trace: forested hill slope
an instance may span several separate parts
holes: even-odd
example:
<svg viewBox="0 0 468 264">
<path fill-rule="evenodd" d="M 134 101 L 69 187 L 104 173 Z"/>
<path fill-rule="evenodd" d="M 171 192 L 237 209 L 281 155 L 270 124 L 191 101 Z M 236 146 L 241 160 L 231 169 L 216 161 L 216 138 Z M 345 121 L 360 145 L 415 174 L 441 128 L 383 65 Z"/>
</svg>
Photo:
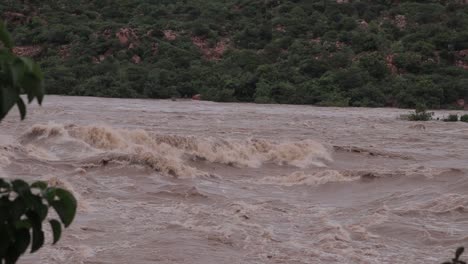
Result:
<svg viewBox="0 0 468 264">
<path fill-rule="evenodd" d="M 163 98 L 201 94 L 204 99 L 222 101 L 242 101 L 353 106 L 388 106 L 413 107 L 420 103 L 432 108 L 452 106 L 454 102 L 468 96 L 468 5 L 465 0 L 422 0 L 418 1 L 388 0 L 137 0 L 0 0 L 0 16 L 7 21 L 17 43 L 16 53 L 34 57 L 45 68 L 47 93 L 100 96 Z"/>
</svg>

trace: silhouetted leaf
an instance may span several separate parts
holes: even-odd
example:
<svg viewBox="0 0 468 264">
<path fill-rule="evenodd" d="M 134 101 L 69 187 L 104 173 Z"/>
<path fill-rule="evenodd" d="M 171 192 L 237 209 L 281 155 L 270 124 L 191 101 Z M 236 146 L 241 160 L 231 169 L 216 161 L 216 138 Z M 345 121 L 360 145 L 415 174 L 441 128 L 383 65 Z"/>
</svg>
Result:
<svg viewBox="0 0 468 264">
<path fill-rule="evenodd" d="M 23 229 L 21 228 L 30 229 L 32 226 L 30 220 L 26 219 L 18 221 L 15 224 L 15 228 L 18 229 Z"/>
<path fill-rule="evenodd" d="M 11 203 L 8 197 L 6 196 L 2 196 L 0 199 L 0 223 L 5 223 L 7 220 L 9 216 L 10 203 Z M 1 228 L 1 224 L 0 226 Z"/>
<path fill-rule="evenodd" d="M 43 92 L 42 88 L 42 84 L 41 80 L 30 72 L 26 72 L 22 77 L 20 81 L 20 85 L 24 88 L 28 96 L 28 101 L 31 102 L 34 98 L 38 96 L 42 96 Z"/>
<path fill-rule="evenodd" d="M 38 215 L 41 221 L 42 221 L 46 218 L 48 211 L 48 206 L 44 205 L 43 202 L 42 198 L 40 197 L 41 196 L 31 195 L 29 200 L 31 205 L 31 209 Z"/>
<path fill-rule="evenodd" d="M 44 234 L 42 230 L 42 221 L 41 221 L 39 216 L 35 212 L 29 211 L 26 215 L 31 222 L 32 224 L 32 230 L 33 230 L 32 234 L 32 238 L 31 253 L 32 253 L 38 250 L 43 245 L 44 241 Z"/>
<path fill-rule="evenodd" d="M 10 209 L 11 207 L 9 214 L 11 218 L 15 220 L 19 220 L 23 214 L 25 214 L 27 207 L 25 202 L 23 198 L 21 197 L 17 197 L 12 203 L 11 201 Z"/>
<path fill-rule="evenodd" d="M 28 247 L 31 239 L 29 229 L 19 229 L 18 231 L 17 229 L 15 236 L 16 238 L 15 243 L 15 247 L 16 249 L 20 255 L 24 253 Z"/>
<path fill-rule="evenodd" d="M 49 221 L 50 224 L 53 232 L 53 244 L 57 243 L 61 236 L 61 226 L 60 222 L 54 219 Z"/>
<path fill-rule="evenodd" d="M 5 46 L 6 48 L 11 49 L 13 48 L 13 42 L 11 37 L 5 26 L 4 22 L 0 20 L 0 42 L 2 42 Z"/>
<path fill-rule="evenodd" d="M 2 179 L 0 179 L 0 193 L 5 192 L 9 192 L 11 187 L 11 185 L 7 182 Z"/>
<path fill-rule="evenodd" d="M 8 227 L 4 224 L 0 224 L 0 256 L 4 256 L 5 253 L 8 247 L 9 247 L 10 241 L 7 237 L 8 237 L 8 234 L 6 228 Z"/>
<path fill-rule="evenodd" d="M 18 59 L 22 61 L 24 64 L 27 70 L 27 71 L 32 72 L 34 67 L 34 61 L 29 58 L 23 57 L 18 57 Z"/>
<path fill-rule="evenodd" d="M 461 253 L 462 255 L 464 251 L 464 247 L 460 247 L 456 250 L 455 257 L 457 260 L 458 260 L 461 255 Z"/>
<path fill-rule="evenodd" d="M 56 192 L 57 188 L 54 187 L 51 187 L 47 188 L 44 192 L 44 197 L 48 202 L 49 204 L 53 204 L 51 203 L 55 200 Z"/>
<path fill-rule="evenodd" d="M 38 63 L 35 62 L 33 63 L 32 72 L 35 76 L 37 78 L 40 80 L 43 80 L 44 78 L 43 72 L 42 71 Z M 43 96 L 43 93 L 40 95 Z M 37 94 L 36 96 L 38 96 Z"/>
<path fill-rule="evenodd" d="M 47 183 L 43 181 L 38 181 L 34 182 L 32 185 L 31 183 L 31 188 L 37 188 L 41 190 L 45 190 L 47 187 Z"/>
<path fill-rule="evenodd" d="M 31 249 L 31 253 L 33 253 L 39 249 L 41 248 L 44 243 L 44 232 L 41 230 L 33 228 L 33 237 Z"/>
<path fill-rule="evenodd" d="M 63 189 L 56 188 L 55 194 L 58 199 L 58 200 L 49 201 L 49 202 L 56 211 L 65 227 L 69 226 L 73 220 L 75 216 L 77 206 L 77 202 L 76 200 L 71 193 Z"/>
<path fill-rule="evenodd" d="M 9 248 L 7 250 L 5 258 L 5 264 L 15 264 L 18 259 L 20 255 L 19 251 L 15 246 L 15 245 L 10 244 Z"/>
<path fill-rule="evenodd" d="M 15 180 L 13 181 L 12 182 L 13 190 L 20 195 L 24 195 L 25 193 L 29 193 L 30 191 L 29 185 L 24 181 L 22 180 Z"/>
<path fill-rule="evenodd" d="M 22 99 L 20 98 L 22 97 L 18 97 L 17 104 L 20 114 L 21 118 L 21 120 L 25 120 L 24 119 L 26 115 L 26 107 Z"/>
<path fill-rule="evenodd" d="M 31 103 L 34 98 L 38 98 L 38 103 L 41 104 L 43 97 L 44 91 L 42 85 L 43 75 L 41 70 L 39 66 L 35 62 L 28 58 L 23 57 L 19 57 L 18 60 L 22 64 L 24 69 L 24 73 L 21 77 L 20 82 L 21 80 L 21 85 L 25 91 L 28 97 L 28 102 Z"/>
<path fill-rule="evenodd" d="M 15 104 L 19 96 L 19 92 L 16 88 L 12 87 L 2 87 L 2 89 L 0 89 L 0 120 L 4 118 L 9 111 Z"/>
</svg>

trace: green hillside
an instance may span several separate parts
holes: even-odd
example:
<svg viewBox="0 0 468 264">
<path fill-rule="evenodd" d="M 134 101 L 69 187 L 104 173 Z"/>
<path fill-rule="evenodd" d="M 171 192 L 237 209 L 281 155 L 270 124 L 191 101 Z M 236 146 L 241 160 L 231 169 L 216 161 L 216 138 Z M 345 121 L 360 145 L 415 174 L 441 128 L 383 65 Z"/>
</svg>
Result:
<svg viewBox="0 0 468 264">
<path fill-rule="evenodd" d="M 468 5 L 461 0 L 424 0 L 418 1 L 360 0 L 151 0 L 1 0 L 0 14 L 7 23 L 17 43 L 16 53 L 34 57 L 44 68 L 47 93 L 73 95 L 154 98 L 185 97 L 200 93 L 205 100 L 354 106 L 387 106 L 410 107 L 420 104 L 433 108 L 452 107 L 457 100 L 468 96 Z"/>
</svg>

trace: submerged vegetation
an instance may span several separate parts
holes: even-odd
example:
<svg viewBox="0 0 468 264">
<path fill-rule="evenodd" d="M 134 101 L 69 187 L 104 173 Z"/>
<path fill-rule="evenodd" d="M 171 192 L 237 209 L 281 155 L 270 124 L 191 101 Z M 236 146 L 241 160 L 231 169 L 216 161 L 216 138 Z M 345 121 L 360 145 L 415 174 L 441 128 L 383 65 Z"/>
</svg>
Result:
<svg viewBox="0 0 468 264">
<path fill-rule="evenodd" d="M 426 108 L 424 107 L 418 107 L 413 111 L 408 114 L 399 115 L 401 120 L 414 121 L 428 121 L 435 120 L 434 117 L 434 112 L 428 112 Z M 457 114 L 449 114 L 448 116 L 442 119 L 441 120 L 445 122 L 457 122 L 459 121 L 464 122 L 468 122 L 468 114 L 461 115 L 461 116 Z M 438 117 L 436 120 L 440 120 Z"/>
<path fill-rule="evenodd" d="M 201 94 L 203 100 L 306 104 L 346 106 L 381 106 L 414 107 L 421 103 L 430 108 L 451 107 L 457 100 L 466 99 L 468 86 L 468 5 L 459 0 L 396 1 L 386 0 L 337 1 L 333 0 L 177 0 L 118 0 L 88 1 L 78 0 L 34 1 L 3 0 L 0 6 L 0 14 L 14 33 L 18 45 L 14 52 L 37 59 L 46 73 L 45 82 L 49 93 L 57 94 L 122 97 L 159 98 L 184 97 Z"/>
<path fill-rule="evenodd" d="M 460 121 L 464 122 L 468 122 L 468 114 L 465 114 L 460 117 Z"/>
<path fill-rule="evenodd" d="M 448 122 L 455 122 L 459 121 L 459 117 L 458 114 L 449 114 L 447 118 L 443 119 L 443 121 Z"/>
<path fill-rule="evenodd" d="M 413 111 L 415 112 L 408 113 L 410 114 L 400 116 L 401 119 L 411 121 L 429 121 L 433 119 L 434 112 L 428 112 L 426 108 L 423 106 L 419 106 Z"/>
</svg>

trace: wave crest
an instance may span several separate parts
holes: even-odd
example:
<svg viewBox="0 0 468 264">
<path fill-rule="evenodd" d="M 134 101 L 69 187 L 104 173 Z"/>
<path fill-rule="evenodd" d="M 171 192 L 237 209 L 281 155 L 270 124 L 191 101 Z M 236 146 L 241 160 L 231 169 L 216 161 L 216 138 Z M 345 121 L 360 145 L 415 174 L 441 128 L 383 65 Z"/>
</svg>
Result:
<svg viewBox="0 0 468 264">
<path fill-rule="evenodd" d="M 325 170 L 323 171 L 319 171 L 312 173 L 306 173 L 301 171 L 295 172 L 286 176 L 280 177 L 266 177 L 260 180 L 261 183 L 268 184 L 276 184 L 285 186 L 304 185 L 320 185 L 328 183 L 337 182 L 348 182 L 358 180 L 361 178 L 358 176 L 347 173 L 334 170 Z"/>
<path fill-rule="evenodd" d="M 288 165 L 303 168 L 311 166 L 323 166 L 332 160 L 330 149 L 319 143 L 311 140 L 306 140 L 290 142 L 276 142 L 260 139 L 222 139 L 214 137 L 203 137 L 166 135 L 156 134 L 140 129 L 132 130 L 118 129 L 103 125 L 87 126 L 50 124 L 46 125 L 35 125 L 19 139 L 23 145 L 31 145 L 46 151 L 50 155 L 40 155 L 46 157 L 57 157 L 57 159 L 86 159 L 107 156 L 111 160 L 127 161 L 133 164 L 145 165 L 164 173 L 179 176 L 185 176 L 198 173 L 196 169 L 186 164 L 186 160 L 204 160 L 212 163 L 216 163 L 239 167 L 248 167 L 257 168 L 266 163 L 273 163 L 279 165 Z"/>
</svg>

